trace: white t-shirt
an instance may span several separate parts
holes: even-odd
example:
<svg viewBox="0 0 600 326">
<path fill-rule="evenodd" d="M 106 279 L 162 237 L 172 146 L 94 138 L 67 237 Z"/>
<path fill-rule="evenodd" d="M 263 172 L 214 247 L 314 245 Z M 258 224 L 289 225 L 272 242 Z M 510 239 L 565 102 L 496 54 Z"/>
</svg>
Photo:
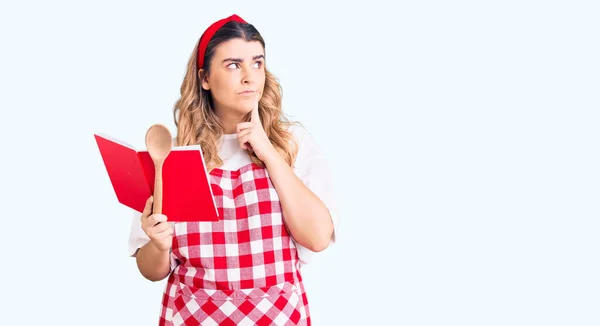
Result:
<svg viewBox="0 0 600 326">
<path fill-rule="evenodd" d="M 294 136 L 298 145 L 298 154 L 295 161 L 293 170 L 300 180 L 314 193 L 319 197 L 328 208 L 334 225 L 334 232 L 331 239 L 330 244 L 335 243 L 335 235 L 339 222 L 334 194 L 334 189 L 331 174 L 325 157 L 307 130 L 301 126 L 293 125 L 289 129 Z M 227 134 L 223 136 L 223 141 L 218 153 L 224 162 L 220 168 L 226 170 L 236 170 L 252 162 L 249 156 L 239 145 L 236 134 Z M 135 211 L 132 220 L 129 241 L 129 253 L 132 257 L 138 249 L 147 243 L 149 239 L 145 233 L 141 228 L 140 213 Z M 301 265 L 309 263 L 314 253 L 306 248 L 295 242 Z M 173 256 L 171 262 L 173 267 L 174 261 Z"/>
</svg>

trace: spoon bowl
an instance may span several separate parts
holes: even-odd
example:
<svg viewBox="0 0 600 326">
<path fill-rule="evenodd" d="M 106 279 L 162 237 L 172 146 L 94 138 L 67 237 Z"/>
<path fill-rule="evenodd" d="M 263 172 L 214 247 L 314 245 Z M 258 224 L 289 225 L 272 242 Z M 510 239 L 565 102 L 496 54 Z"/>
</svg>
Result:
<svg viewBox="0 0 600 326">
<path fill-rule="evenodd" d="M 162 167 L 165 160 L 168 156 L 172 148 L 172 137 L 170 132 L 166 126 L 159 124 L 154 124 L 147 131 L 145 139 L 147 149 L 154 163 L 155 169 L 155 173 L 153 201 L 153 214 L 162 214 Z"/>
</svg>

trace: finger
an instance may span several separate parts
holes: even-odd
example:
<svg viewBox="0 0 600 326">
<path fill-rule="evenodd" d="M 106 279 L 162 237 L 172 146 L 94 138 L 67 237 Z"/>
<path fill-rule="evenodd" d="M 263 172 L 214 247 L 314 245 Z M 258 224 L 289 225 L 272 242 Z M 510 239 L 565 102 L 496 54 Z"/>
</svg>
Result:
<svg viewBox="0 0 600 326">
<path fill-rule="evenodd" d="M 250 134 L 251 134 L 253 129 L 251 128 L 247 128 L 249 129 L 245 129 L 240 132 L 238 132 L 238 136 L 237 134 L 239 144 L 241 148 L 245 150 L 248 149 L 249 149 L 248 143 L 251 137 Z"/>
<path fill-rule="evenodd" d="M 152 233 L 157 234 L 159 234 L 172 228 L 170 226 L 168 223 L 159 223 L 152 228 Z"/>
<path fill-rule="evenodd" d="M 254 125 L 253 124 L 252 122 L 241 122 L 243 123 L 238 123 L 236 127 L 237 127 L 237 133 L 238 133 L 243 130 L 250 128 Z"/>
<path fill-rule="evenodd" d="M 174 235 L 174 230 L 171 228 L 166 228 L 166 229 L 159 232 L 155 232 L 151 233 L 151 236 L 149 236 L 150 238 L 155 240 L 160 241 L 166 238 L 168 238 Z M 160 223 L 161 226 L 167 223 Z"/>
<path fill-rule="evenodd" d="M 250 138 L 250 134 L 248 134 L 242 137 L 238 137 L 238 141 L 241 148 L 245 150 L 248 149 L 249 149 L 249 143 L 248 145 Z"/>
<path fill-rule="evenodd" d="M 257 124 L 261 124 L 259 112 L 259 99 L 260 93 L 257 93 L 256 103 L 252 111 L 251 120 L 251 122 Z"/>
<path fill-rule="evenodd" d="M 149 217 L 151 215 L 153 204 L 153 196 L 150 196 L 147 200 L 144 208 L 142 213 L 142 217 L 145 218 Z"/>
<path fill-rule="evenodd" d="M 169 223 L 161 223 L 161 225 L 165 225 L 166 226 L 165 230 L 164 230 L 159 233 L 169 235 L 173 235 L 174 231 L 174 227 Z"/>
<path fill-rule="evenodd" d="M 148 224 L 151 226 L 153 226 L 159 223 L 168 221 L 167 220 L 167 218 L 165 215 L 161 214 L 153 214 L 149 216 L 147 220 L 148 220 Z"/>
<path fill-rule="evenodd" d="M 171 227 L 170 223 L 164 222 L 162 222 L 150 227 L 148 231 L 147 230 L 147 235 L 152 239 L 159 239 L 173 233 L 175 228 Z"/>
<path fill-rule="evenodd" d="M 245 137 L 250 134 L 253 130 L 252 128 L 248 128 L 238 132 L 237 135 L 238 139 Z"/>
</svg>

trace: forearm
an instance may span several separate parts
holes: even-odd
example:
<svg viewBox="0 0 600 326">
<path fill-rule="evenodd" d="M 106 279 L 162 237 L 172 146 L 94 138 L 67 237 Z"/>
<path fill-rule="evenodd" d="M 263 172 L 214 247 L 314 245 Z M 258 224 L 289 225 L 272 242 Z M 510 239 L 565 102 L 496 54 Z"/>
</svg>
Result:
<svg viewBox="0 0 600 326">
<path fill-rule="evenodd" d="M 138 250 L 136 257 L 137 266 L 142 275 L 149 280 L 154 281 L 159 281 L 167 277 L 170 271 L 170 254 L 168 250 L 164 251 L 160 250 L 150 241 Z"/>
<path fill-rule="evenodd" d="M 285 222 L 291 234 L 298 243 L 312 251 L 318 252 L 325 249 L 329 244 L 333 231 L 333 223 L 328 209 L 325 205 L 296 175 L 293 170 L 280 155 L 274 155 L 269 160 L 265 161 L 266 166 L 272 182 L 278 194 L 282 207 Z"/>
</svg>

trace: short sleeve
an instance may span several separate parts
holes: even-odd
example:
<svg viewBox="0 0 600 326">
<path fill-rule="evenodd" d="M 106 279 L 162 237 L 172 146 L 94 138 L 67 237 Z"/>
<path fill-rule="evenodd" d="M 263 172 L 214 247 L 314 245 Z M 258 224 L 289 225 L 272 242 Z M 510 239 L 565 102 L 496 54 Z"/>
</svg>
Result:
<svg viewBox="0 0 600 326">
<path fill-rule="evenodd" d="M 128 252 L 131 257 L 135 257 L 137 250 L 143 246 L 150 241 L 150 240 L 141 227 L 141 213 L 134 211 L 132 218 L 128 246 Z"/>
<path fill-rule="evenodd" d="M 150 241 L 149 237 L 146 234 L 141 227 L 141 213 L 134 210 L 132 218 L 128 244 L 128 253 L 130 257 L 135 257 L 138 249 L 142 247 Z M 171 271 L 177 266 L 177 262 L 172 253 L 170 255 L 170 267 Z"/>
<path fill-rule="evenodd" d="M 326 158 L 324 154 L 318 146 L 313 138 L 306 129 L 300 126 L 294 126 L 290 128 L 296 139 L 298 146 L 298 153 L 294 165 L 294 172 L 298 177 L 325 205 L 329 210 L 333 225 L 334 230 L 330 241 L 330 245 L 335 243 L 336 234 L 338 229 L 339 219 L 335 196 L 333 178 Z M 306 264 L 310 262 L 314 253 L 296 242 L 296 245 L 301 263 Z"/>
</svg>

